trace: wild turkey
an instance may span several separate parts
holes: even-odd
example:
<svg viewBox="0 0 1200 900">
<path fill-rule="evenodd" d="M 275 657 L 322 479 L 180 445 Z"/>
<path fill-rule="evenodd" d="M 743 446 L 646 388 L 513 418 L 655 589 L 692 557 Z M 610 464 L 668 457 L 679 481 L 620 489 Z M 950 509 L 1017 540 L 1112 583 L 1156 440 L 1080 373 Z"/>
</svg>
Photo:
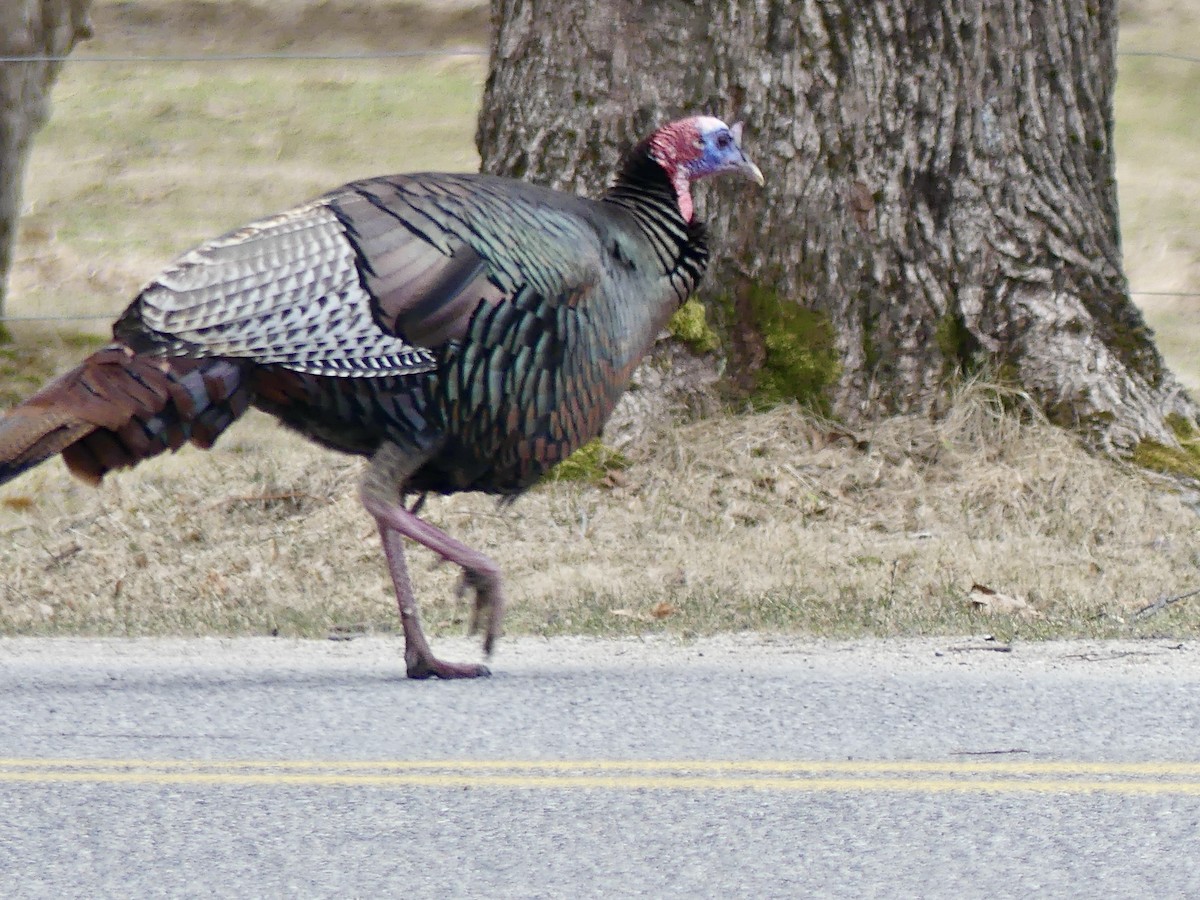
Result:
<svg viewBox="0 0 1200 900">
<path fill-rule="evenodd" d="M 409 174 L 352 182 L 304 205 L 201 244 L 147 285 L 114 325 L 114 341 L 0 419 L 0 484 L 60 452 L 71 471 L 89 482 L 189 441 L 205 449 L 251 404 L 328 448 L 369 457 L 360 498 L 377 523 L 401 613 L 409 677 L 471 677 L 489 674 L 485 666 L 438 661 L 422 633 L 401 541 L 406 536 L 463 568 L 463 583 L 475 589 L 472 633 L 486 616 L 484 651 L 491 655 L 505 608 L 496 564 L 415 515 L 425 494 L 470 491 L 517 495 L 582 444 L 598 435 L 637 366 L 674 310 L 690 295 L 706 266 L 705 228 L 694 216 L 690 182 L 720 172 L 740 172 L 763 184 L 761 172 L 740 150 L 740 128 L 703 115 L 664 125 L 629 152 L 612 188 L 595 201 L 503 178 L 463 174 Z"/>
</svg>

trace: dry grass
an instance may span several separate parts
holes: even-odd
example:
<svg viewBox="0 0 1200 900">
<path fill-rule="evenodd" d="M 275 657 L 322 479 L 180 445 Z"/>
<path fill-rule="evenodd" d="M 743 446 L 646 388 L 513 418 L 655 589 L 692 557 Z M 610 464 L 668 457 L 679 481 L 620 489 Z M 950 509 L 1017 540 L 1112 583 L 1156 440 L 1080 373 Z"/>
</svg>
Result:
<svg viewBox="0 0 1200 900">
<path fill-rule="evenodd" d="M 1187 604 L 1137 626 L 1129 613 L 1163 594 L 1178 593 L 1200 581 L 1194 502 L 1139 473 L 1082 452 L 1068 435 L 1034 419 L 1019 400 L 978 385 L 967 388 L 943 423 L 899 419 L 856 437 L 793 409 L 717 419 L 665 431 L 641 450 L 608 489 L 564 482 L 542 486 L 508 511 L 479 496 L 431 501 L 429 518 L 503 563 L 513 603 L 510 632 L 609 634 L 666 630 L 690 635 L 750 628 L 829 635 L 959 632 L 984 628 L 1023 636 L 1194 634 L 1200 618 Z M 116 477 L 97 492 L 74 484 L 56 462 L 0 490 L 1 632 L 131 634 L 275 633 L 320 636 L 338 630 L 392 630 L 396 620 L 376 535 L 354 496 L 358 465 L 279 434 L 265 419 L 256 417 L 208 454 L 188 450 Z M 455 573 L 418 549 L 411 554 L 425 615 L 434 632 L 460 628 L 466 606 L 454 599 Z M 1037 617 L 980 616 L 967 600 L 973 582 L 1027 599 Z"/>
<path fill-rule="evenodd" d="M 1200 582 L 1193 500 L 1146 475 L 1089 456 L 1010 397 L 978 385 L 966 389 L 947 421 L 895 420 L 853 437 L 791 409 L 670 428 L 642 447 L 625 448 L 635 464 L 602 489 L 572 482 L 545 485 L 507 511 L 478 496 L 430 502 L 431 519 L 499 560 L 510 577 L 510 632 L 702 633 L 750 628 L 838 635 L 992 631 L 1025 635 L 1195 635 L 1200 629 L 1200 601 L 1187 601 L 1142 623 L 1130 620 L 1131 609 Z M 473 116 L 484 74 L 482 60 L 432 63 L 274 63 L 197 67 L 67 65 L 56 98 L 56 117 L 36 146 L 10 309 L 17 314 L 115 311 L 162 263 L 197 240 L 361 174 L 413 168 L 472 168 Z M 0 633 L 192 634 L 269 633 L 323 635 L 339 629 L 391 630 L 396 618 L 375 531 L 354 497 L 358 463 L 327 454 L 252 415 L 209 454 L 189 450 L 116 477 L 97 492 L 74 483 L 55 462 L 0 490 Z M 1135 288 L 1200 291 L 1194 173 L 1200 165 L 1198 66 L 1125 59 L 1118 87 L 1119 173 L 1127 263 Z M 198 34 L 219 50 L 340 49 L 483 42 L 479 4 L 460 2 L 399 32 L 379 25 L 401 7 L 347 2 L 228 3 L 214 22 L 211 4 L 181 0 L 100 1 L 101 38 L 88 53 L 193 51 Z M 82 354 L 88 341 L 24 325 L 0 358 L 1 406 Z M 1191 50 L 1200 28 L 1189 4 L 1132 0 L 1123 7 L 1122 47 Z M 1147 310 L 1172 364 L 1191 384 L 1200 384 L 1194 352 L 1200 329 L 1193 302 L 1150 300 Z M 414 572 L 427 621 L 435 632 L 460 628 L 465 608 L 452 598 L 456 574 L 415 550 Z M 1039 617 L 980 616 L 967 601 L 974 582 L 1029 601 Z M 123 16 L 121 30 L 104 30 L 104 16 Z"/>
</svg>

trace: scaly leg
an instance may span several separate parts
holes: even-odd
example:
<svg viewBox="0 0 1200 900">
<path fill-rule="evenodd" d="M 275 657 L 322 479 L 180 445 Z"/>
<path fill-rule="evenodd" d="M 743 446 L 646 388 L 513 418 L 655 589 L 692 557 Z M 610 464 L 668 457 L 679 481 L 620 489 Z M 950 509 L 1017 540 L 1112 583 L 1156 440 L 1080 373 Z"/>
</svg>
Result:
<svg viewBox="0 0 1200 900">
<path fill-rule="evenodd" d="M 419 615 L 404 556 L 401 533 L 387 527 L 381 519 L 377 519 L 385 553 L 395 589 L 405 641 L 405 663 L 408 677 L 418 679 L 436 677 L 444 679 L 480 677 L 490 675 L 489 669 L 484 665 L 449 663 L 438 659 L 434 656 L 421 627 Z"/>
<path fill-rule="evenodd" d="M 384 445 L 372 460 L 362 484 L 362 502 L 377 522 L 397 598 L 406 644 L 405 659 L 409 677 L 465 678 L 491 674 L 485 666 L 442 662 L 434 657 L 421 628 L 416 602 L 404 558 L 402 538 L 407 537 L 425 546 L 446 560 L 462 567 L 464 581 L 476 589 L 476 600 L 470 630 L 475 631 L 486 612 L 487 625 L 483 645 L 485 653 L 491 654 L 499 634 L 504 608 L 499 569 L 494 562 L 417 517 L 399 502 L 399 487 L 415 467 L 395 445 Z"/>
</svg>

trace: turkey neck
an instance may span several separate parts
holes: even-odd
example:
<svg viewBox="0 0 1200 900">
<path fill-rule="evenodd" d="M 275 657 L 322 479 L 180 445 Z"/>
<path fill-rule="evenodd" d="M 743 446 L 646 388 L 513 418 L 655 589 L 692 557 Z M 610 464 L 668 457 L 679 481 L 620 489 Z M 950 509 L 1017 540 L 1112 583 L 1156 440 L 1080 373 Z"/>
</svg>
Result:
<svg viewBox="0 0 1200 900">
<path fill-rule="evenodd" d="M 650 319 L 643 324 L 649 333 L 640 353 L 646 352 L 676 309 L 689 298 L 703 275 L 708 262 L 707 231 L 704 223 L 694 217 L 689 223 L 682 215 L 676 191 L 667 172 L 651 155 L 648 140 L 638 145 L 628 157 L 615 182 L 601 199 L 628 212 L 644 237 L 669 288 L 660 295 L 663 301 L 660 307 L 647 310 Z"/>
</svg>

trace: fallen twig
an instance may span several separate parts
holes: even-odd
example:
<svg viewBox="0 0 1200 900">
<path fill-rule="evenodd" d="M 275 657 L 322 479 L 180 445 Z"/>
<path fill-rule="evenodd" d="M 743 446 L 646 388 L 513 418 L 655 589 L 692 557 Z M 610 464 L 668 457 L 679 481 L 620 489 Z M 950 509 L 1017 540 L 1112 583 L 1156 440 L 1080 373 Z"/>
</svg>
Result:
<svg viewBox="0 0 1200 900">
<path fill-rule="evenodd" d="M 1118 651 L 1113 651 L 1108 653 L 1088 652 L 1068 655 L 1064 658 L 1088 661 L 1109 661 L 1127 657 L 1142 656 L 1146 657 L 1163 655 L 1172 650 L 1178 651 L 1184 649 L 1184 644 L 1180 643 L 1172 645 L 1159 645 L 1158 649 Z"/>
<path fill-rule="evenodd" d="M 1167 596 L 1161 597 L 1154 602 L 1140 609 L 1133 614 L 1132 618 L 1136 620 L 1148 617 L 1157 613 L 1173 604 L 1200 594 L 1200 587 L 1186 592 L 1171 596 Z"/>
<path fill-rule="evenodd" d="M 50 550 L 49 548 L 43 547 L 49 557 L 49 561 L 44 567 L 48 570 L 61 566 L 65 561 L 79 553 L 83 550 L 83 545 L 76 543 L 70 545 L 57 551 Z"/>
<path fill-rule="evenodd" d="M 987 651 L 1007 653 L 1012 651 L 1011 645 L 997 643 L 986 645 L 967 645 L 953 646 L 946 649 L 951 652 Z"/>
<path fill-rule="evenodd" d="M 321 498 L 309 493 L 297 491 L 290 491 L 277 493 L 250 495 L 230 495 L 215 502 L 212 506 L 226 506 L 236 504 L 260 504 L 267 505 L 288 502 L 296 505 L 305 500 L 321 501 Z"/>
<path fill-rule="evenodd" d="M 951 756 L 987 756 L 996 755 L 1027 754 L 1031 752 L 1027 749 L 1021 748 L 1011 748 L 1009 749 L 981 750 L 965 750 L 951 751 Z"/>
</svg>

